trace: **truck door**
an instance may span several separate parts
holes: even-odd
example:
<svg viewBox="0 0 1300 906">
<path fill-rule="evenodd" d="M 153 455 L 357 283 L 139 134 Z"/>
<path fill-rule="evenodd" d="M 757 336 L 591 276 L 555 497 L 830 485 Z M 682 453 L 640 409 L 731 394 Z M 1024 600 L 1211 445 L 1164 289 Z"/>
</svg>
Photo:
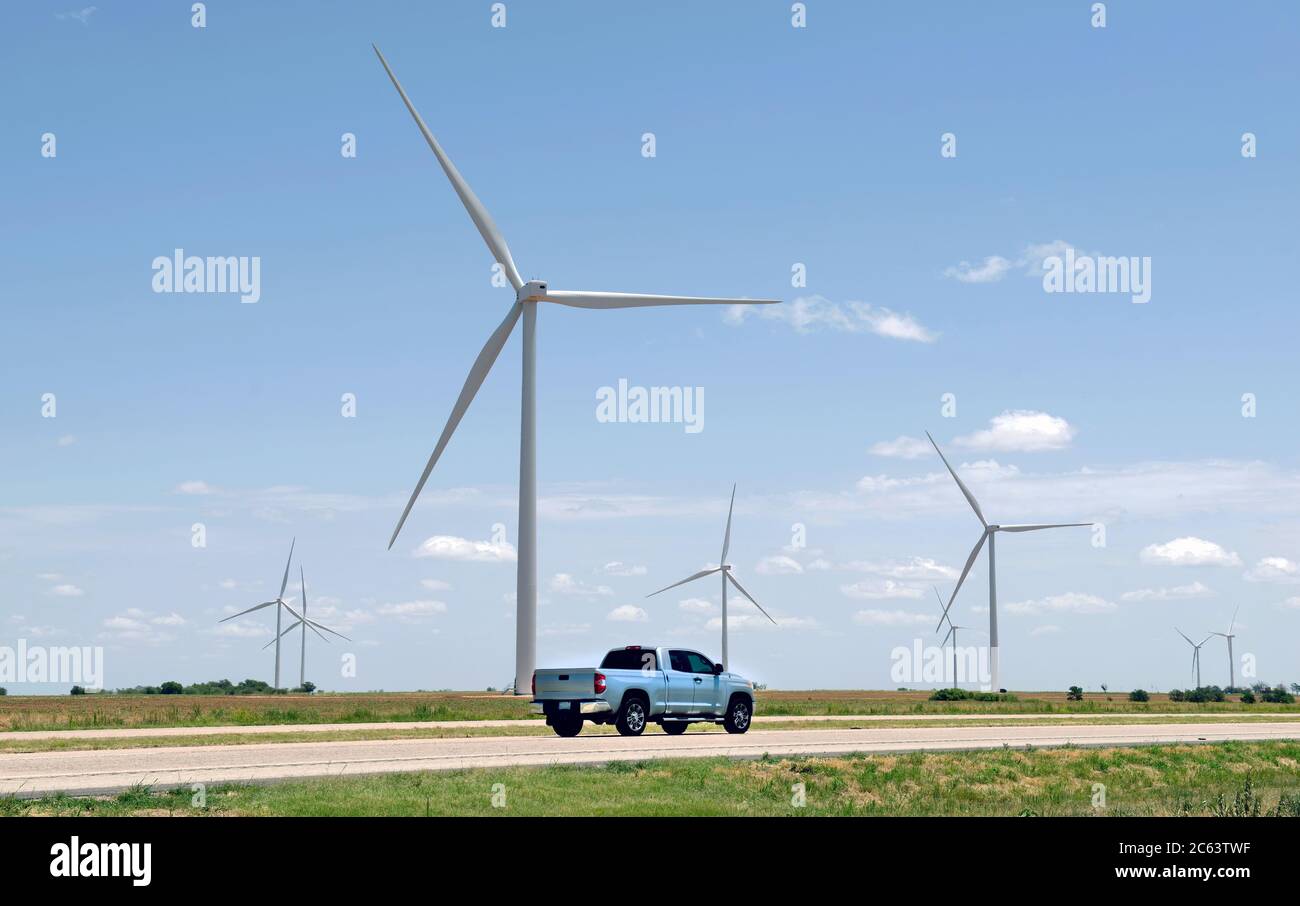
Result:
<svg viewBox="0 0 1300 906">
<path fill-rule="evenodd" d="M 687 665 L 693 675 L 694 696 L 693 701 L 693 712 L 705 715 L 720 715 L 725 704 L 719 700 L 722 693 L 722 682 L 720 677 L 714 673 L 714 665 L 710 660 L 697 652 L 686 651 Z"/>
<path fill-rule="evenodd" d="M 667 682 L 667 695 L 668 711 L 674 714 L 688 714 L 692 712 L 695 689 L 696 674 L 692 672 L 687 652 L 679 650 L 669 650 L 669 664 L 663 665 Z"/>
</svg>

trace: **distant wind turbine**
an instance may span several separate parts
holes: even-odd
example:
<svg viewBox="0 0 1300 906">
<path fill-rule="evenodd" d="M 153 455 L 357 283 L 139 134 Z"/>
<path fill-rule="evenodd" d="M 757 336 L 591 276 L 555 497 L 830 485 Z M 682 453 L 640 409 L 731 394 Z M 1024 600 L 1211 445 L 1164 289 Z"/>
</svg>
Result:
<svg viewBox="0 0 1300 906">
<path fill-rule="evenodd" d="M 937 587 L 932 586 L 942 612 L 940 620 L 936 627 L 936 634 L 946 620 L 949 626 L 949 631 L 941 643 L 941 648 L 947 644 L 949 637 L 952 641 L 953 688 L 959 688 L 958 674 L 957 635 L 957 630 L 972 628 L 957 625 L 952 622 Z"/>
<path fill-rule="evenodd" d="M 946 615 L 985 542 L 988 541 L 989 579 L 989 615 L 990 663 L 992 687 L 996 692 L 1000 687 L 996 584 L 995 537 L 998 532 L 1020 533 L 1060 527 L 1089 526 L 1093 523 L 1035 524 L 1001 525 L 989 523 L 985 518 L 976 499 L 948 462 L 927 430 L 926 435 L 984 528 L 983 532 L 970 554 L 945 610 Z"/>
<path fill-rule="evenodd" d="M 516 669 L 514 687 L 518 695 L 529 688 L 536 658 L 537 569 L 536 408 L 535 380 L 537 303 L 545 302 L 584 309 L 617 309 L 652 306 L 743 304 L 773 304 L 781 300 L 674 296 L 582 291 L 552 290 L 544 280 L 523 281 L 503 237 L 492 218 L 425 124 L 378 48 L 373 49 L 492 255 L 517 293 L 515 301 L 476 358 L 444 428 L 391 537 L 390 550 L 430 474 L 521 316 L 523 327 L 518 551 L 517 564 Z"/>
<path fill-rule="evenodd" d="M 1209 635 L 1198 644 L 1175 626 L 1176 631 L 1192 646 L 1193 650 L 1192 665 L 1197 689 L 1202 688 L 1199 657 L 1201 648 L 1214 634 Z"/>
<path fill-rule="evenodd" d="M 329 641 L 319 630 L 323 630 L 350 641 L 350 638 L 342 634 L 306 617 L 307 607 L 307 597 L 305 587 L 305 576 L 300 565 L 300 577 L 302 597 L 302 616 L 296 615 L 286 603 L 285 608 L 298 619 L 291 624 L 271 642 L 268 642 L 264 649 L 274 643 L 278 643 L 279 638 L 289 634 L 295 628 L 302 626 L 302 634 L 300 658 L 300 690 L 305 684 L 305 632 L 309 628 L 328 643 Z"/>
<path fill-rule="evenodd" d="M 1230 679 L 1229 688 L 1235 688 L 1235 664 L 1233 652 L 1233 641 L 1235 637 L 1233 630 L 1235 627 L 1235 620 L 1239 611 L 1240 605 L 1238 605 L 1234 612 L 1229 629 L 1227 633 L 1217 632 L 1212 632 L 1211 635 L 1220 636 L 1226 640 L 1228 652 L 1230 672 Z"/>
<path fill-rule="evenodd" d="M 274 600 L 262 603 L 222 619 L 218 622 L 225 622 L 270 606 L 276 606 L 276 636 L 272 641 L 275 645 L 274 689 L 280 689 L 280 675 L 281 653 L 279 641 L 282 635 L 281 630 L 281 608 L 289 610 L 292 615 L 297 616 L 282 599 L 287 586 L 289 571 L 296 539 L 291 540 L 291 548 L 285 569 L 279 594 Z"/>
<path fill-rule="evenodd" d="M 727 563 L 730 541 L 730 536 L 736 486 L 733 486 L 719 567 L 708 568 L 646 596 L 651 597 L 671 589 L 716 573 L 722 573 L 722 665 L 729 670 L 728 637 L 728 607 L 727 602 L 729 582 L 776 626 L 776 621 L 769 615 L 735 578 L 731 565 Z"/>
</svg>

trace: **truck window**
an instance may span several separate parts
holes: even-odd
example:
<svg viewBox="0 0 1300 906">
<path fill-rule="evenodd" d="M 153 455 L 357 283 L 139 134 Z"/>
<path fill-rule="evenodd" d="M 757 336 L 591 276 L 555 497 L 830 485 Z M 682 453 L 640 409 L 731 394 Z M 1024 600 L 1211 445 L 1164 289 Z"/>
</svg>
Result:
<svg viewBox="0 0 1300 906">
<path fill-rule="evenodd" d="M 690 663 L 688 658 L 686 652 L 677 650 L 669 650 L 671 670 L 679 672 L 691 672 Z"/>
<path fill-rule="evenodd" d="M 646 670 L 653 671 L 658 669 L 656 654 L 654 649 L 630 648 L 610 650 L 600 664 L 600 669 L 621 670 Z"/>
<path fill-rule="evenodd" d="M 684 652 L 688 661 L 688 672 L 703 674 L 713 674 L 714 668 L 712 662 L 703 656 L 695 652 Z"/>
</svg>

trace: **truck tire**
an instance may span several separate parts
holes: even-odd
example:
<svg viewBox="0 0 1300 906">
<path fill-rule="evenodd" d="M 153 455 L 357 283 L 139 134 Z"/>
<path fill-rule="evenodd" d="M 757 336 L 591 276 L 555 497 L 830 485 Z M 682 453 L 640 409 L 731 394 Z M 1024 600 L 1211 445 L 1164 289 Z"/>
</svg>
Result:
<svg viewBox="0 0 1300 906">
<path fill-rule="evenodd" d="M 621 706 L 615 723 L 619 734 L 625 736 L 638 736 L 643 733 L 648 719 L 648 709 L 646 703 L 639 695 L 627 695 Z"/>
<path fill-rule="evenodd" d="M 742 695 L 738 695 L 729 702 L 724 720 L 724 726 L 727 732 L 735 734 L 743 734 L 748 730 L 752 721 L 752 705 L 748 698 Z"/>
<path fill-rule="evenodd" d="M 664 732 L 670 735 L 680 735 L 684 733 L 689 725 L 686 721 L 664 721 L 661 725 Z"/>
<path fill-rule="evenodd" d="M 563 715 L 557 714 L 552 720 L 552 726 L 557 735 L 564 737 L 573 737 L 578 735 L 582 729 L 583 719 L 580 715 Z"/>
</svg>

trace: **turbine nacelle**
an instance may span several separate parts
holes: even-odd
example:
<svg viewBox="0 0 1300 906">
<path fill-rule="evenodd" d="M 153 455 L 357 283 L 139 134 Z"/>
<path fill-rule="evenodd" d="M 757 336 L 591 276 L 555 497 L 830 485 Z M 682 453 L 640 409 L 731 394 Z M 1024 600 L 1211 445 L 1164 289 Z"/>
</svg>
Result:
<svg viewBox="0 0 1300 906">
<path fill-rule="evenodd" d="M 530 280 L 524 283 L 517 291 L 517 302 L 523 303 L 528 302 L 539 302 L 546 301 L 547 285 L 545 281 Z"/>
</svg>

